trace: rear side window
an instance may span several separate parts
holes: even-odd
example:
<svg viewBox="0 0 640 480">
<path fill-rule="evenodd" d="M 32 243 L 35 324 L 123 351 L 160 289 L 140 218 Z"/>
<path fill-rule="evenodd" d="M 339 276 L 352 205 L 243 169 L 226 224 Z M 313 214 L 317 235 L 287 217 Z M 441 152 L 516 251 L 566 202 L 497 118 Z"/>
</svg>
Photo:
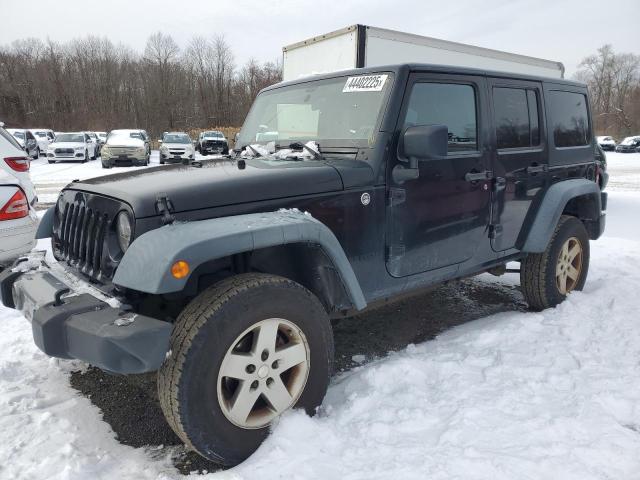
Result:
<svg viewBox="0 0 640 480">
<path fill-rule="evenodd" d="M 549 105 L 551 116 L 551 125 L 553 130 L 554 142 L 556 147 L 568 147 L 585 146 L 589 144 L 591 139 L 588 116 L 586 98 L 584 94 L 561 91 L 549 91 Z"/>
<path fill-rule="evenodd" d="M 420 125 L 445 125 L 448 129 L 448 154 L 453 154 L 461 152 L 478 150 L 477 135 L 476 105 L 475 90 L 471 85 L 438 83 L 416 83 L 412 90 L 404 123 L 404 128 Z"/>
<path fill-rule="evenodd" d="M 539 121 L 537 95 L 534 90 L 515 88 L 495 87 L 493 91 L 493 97 L 495 117 L 497 145 L 498 149 L 515 148 L 525 148 L 537 146 L 540 142 Z"/>
</svg>

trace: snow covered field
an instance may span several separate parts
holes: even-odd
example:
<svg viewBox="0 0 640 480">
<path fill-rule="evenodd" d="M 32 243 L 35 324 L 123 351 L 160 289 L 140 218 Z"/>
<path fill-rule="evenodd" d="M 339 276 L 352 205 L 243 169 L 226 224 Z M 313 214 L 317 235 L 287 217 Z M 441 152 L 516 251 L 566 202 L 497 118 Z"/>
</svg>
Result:
<svg viewBox="0 0 640 480">
<path fill-rule="evenodd" d="M 607 154 L 610 174 L 608 224 L 604 238 L 593 243 L 589 278 L 584 292 L 576 293 L 558 308 L 540 313 L 512 312 L 485 317 L 450 330 L 435 339 L 365 364 L 335 377 L 319 416 L 309 418 L 295 411 L 284 416 L 260 450 L 244 464 L 231 470 L 209 474 L 202 478 L 423 479 L 640 479 L 640 246 L 640 154 Z M 11 310 L 0 309 L 0 479 L 172 479 L 180 476 L 171 463 L 171 448 L 136 449 L 119 444 L 97 408 L 68 385 L 69 373 L 82 364 L 46 358 L 33 344 L 29 323 Z M 67 165 L 33 165 L 34 183 L 44 185 L 105 172 L 96 161 L 50 175 L 52 169 Z M 484 274 L 475 280 L 500 289 L 514 280 L 508 275 L 497 279 Z M 136 400 L 122 397 L 122 403 Z"/>
</svg>

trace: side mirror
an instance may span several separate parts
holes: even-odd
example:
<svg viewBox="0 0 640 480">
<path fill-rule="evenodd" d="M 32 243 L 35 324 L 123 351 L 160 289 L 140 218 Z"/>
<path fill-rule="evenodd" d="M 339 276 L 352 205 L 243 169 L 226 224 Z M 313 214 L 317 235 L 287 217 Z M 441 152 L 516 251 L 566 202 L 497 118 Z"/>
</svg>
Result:
<svg viewBox="0 0 640 480">
<path fill-rule="evenodd" d="M 447 126 L 441 125 L 424 125 L 409 127 L 405 130 L 402 139 L 401 152 L 401 156 L 408 158 L 410 162 L 412 158 L 419 160 L 431 160 L 440 159 L 446 157 L 448 148 L 448 130 Z"/>
<path fill-rule="evenodd" d="M 419 161 L 424 161 L 441 159 L 446 157 L 448 148 L 448 130 L 447 126 L 441 125 L 422 125 L 409 127 L 402 134 L 398 147 L 398 158 L 409 163 L 408 167 L 400 164 L 395 166 L 392 172 L 392 175 L 395 182 L 402 183 L 408 180 L 416 180 L 419 176 Z"/>
<path fill-rule="evenodd" d="M 161 145 L 163 142 L 163 140 L 158 140 L 158 144 Z"/>
</svg>

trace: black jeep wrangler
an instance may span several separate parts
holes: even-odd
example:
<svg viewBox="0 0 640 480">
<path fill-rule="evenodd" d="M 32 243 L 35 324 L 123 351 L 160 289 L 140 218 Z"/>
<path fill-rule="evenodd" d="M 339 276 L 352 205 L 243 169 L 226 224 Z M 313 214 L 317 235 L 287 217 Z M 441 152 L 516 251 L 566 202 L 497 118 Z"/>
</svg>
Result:
<svg viewBox="0 0 640 480">
<path fill-rule="evenodd" d="M 441 282 L 486 272 L 505 273 L 507 262 L 519 262 L 522 293 L 533 310 L 551 308 L 585 284 L 589 262 L 589 241 L 603 234 L 607 194 L 599 191 L 587 87 L 575 82 L 466 69 L 407 64 L 335 73 L 272 86 L 260 92 L 238 137 L 238 147 L 227 159 L 161 167 L 69 184 L 39 224 L 38 238 L 51 237 L 54 260 L 35 253 L 0 275 L 2 303 L 22 311 L 32 323 L 35 343 L 50 356 L 81 359 L 110 372 L 130 374 L 157 370 L 160 402 L 169 424 L 187 445 L 205 457 L 224 464 L 236 464 L 249 456 L 264 440 L 275 417 L 295 406 L 312 413 L 321 403 L 331 376 L 333 345 L 330 320 Z"/>
</svg>

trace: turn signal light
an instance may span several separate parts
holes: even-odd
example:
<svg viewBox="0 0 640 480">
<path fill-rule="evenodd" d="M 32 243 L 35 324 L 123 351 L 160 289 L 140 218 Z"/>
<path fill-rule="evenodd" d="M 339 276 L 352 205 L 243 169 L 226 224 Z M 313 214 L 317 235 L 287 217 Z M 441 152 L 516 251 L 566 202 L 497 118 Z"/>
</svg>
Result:
<svg viewBox="0 0 640 480">
<path fill-rule="evenodd" d="M 171 269 L 171 273 L 174 278 L 179 279 L 185 278 L 189 273 L 190 269 L 189 265 L 186 261 L 180 260 L 172 265 Z"/>
<path fill-rule="evenodd" d="M 5 205 L 0 208 L 0 221 L 18 219 L 28 216 L 29 212 L 29 206 L 27 198 L 22 190 L 18 189 Z"/>
</svg>

